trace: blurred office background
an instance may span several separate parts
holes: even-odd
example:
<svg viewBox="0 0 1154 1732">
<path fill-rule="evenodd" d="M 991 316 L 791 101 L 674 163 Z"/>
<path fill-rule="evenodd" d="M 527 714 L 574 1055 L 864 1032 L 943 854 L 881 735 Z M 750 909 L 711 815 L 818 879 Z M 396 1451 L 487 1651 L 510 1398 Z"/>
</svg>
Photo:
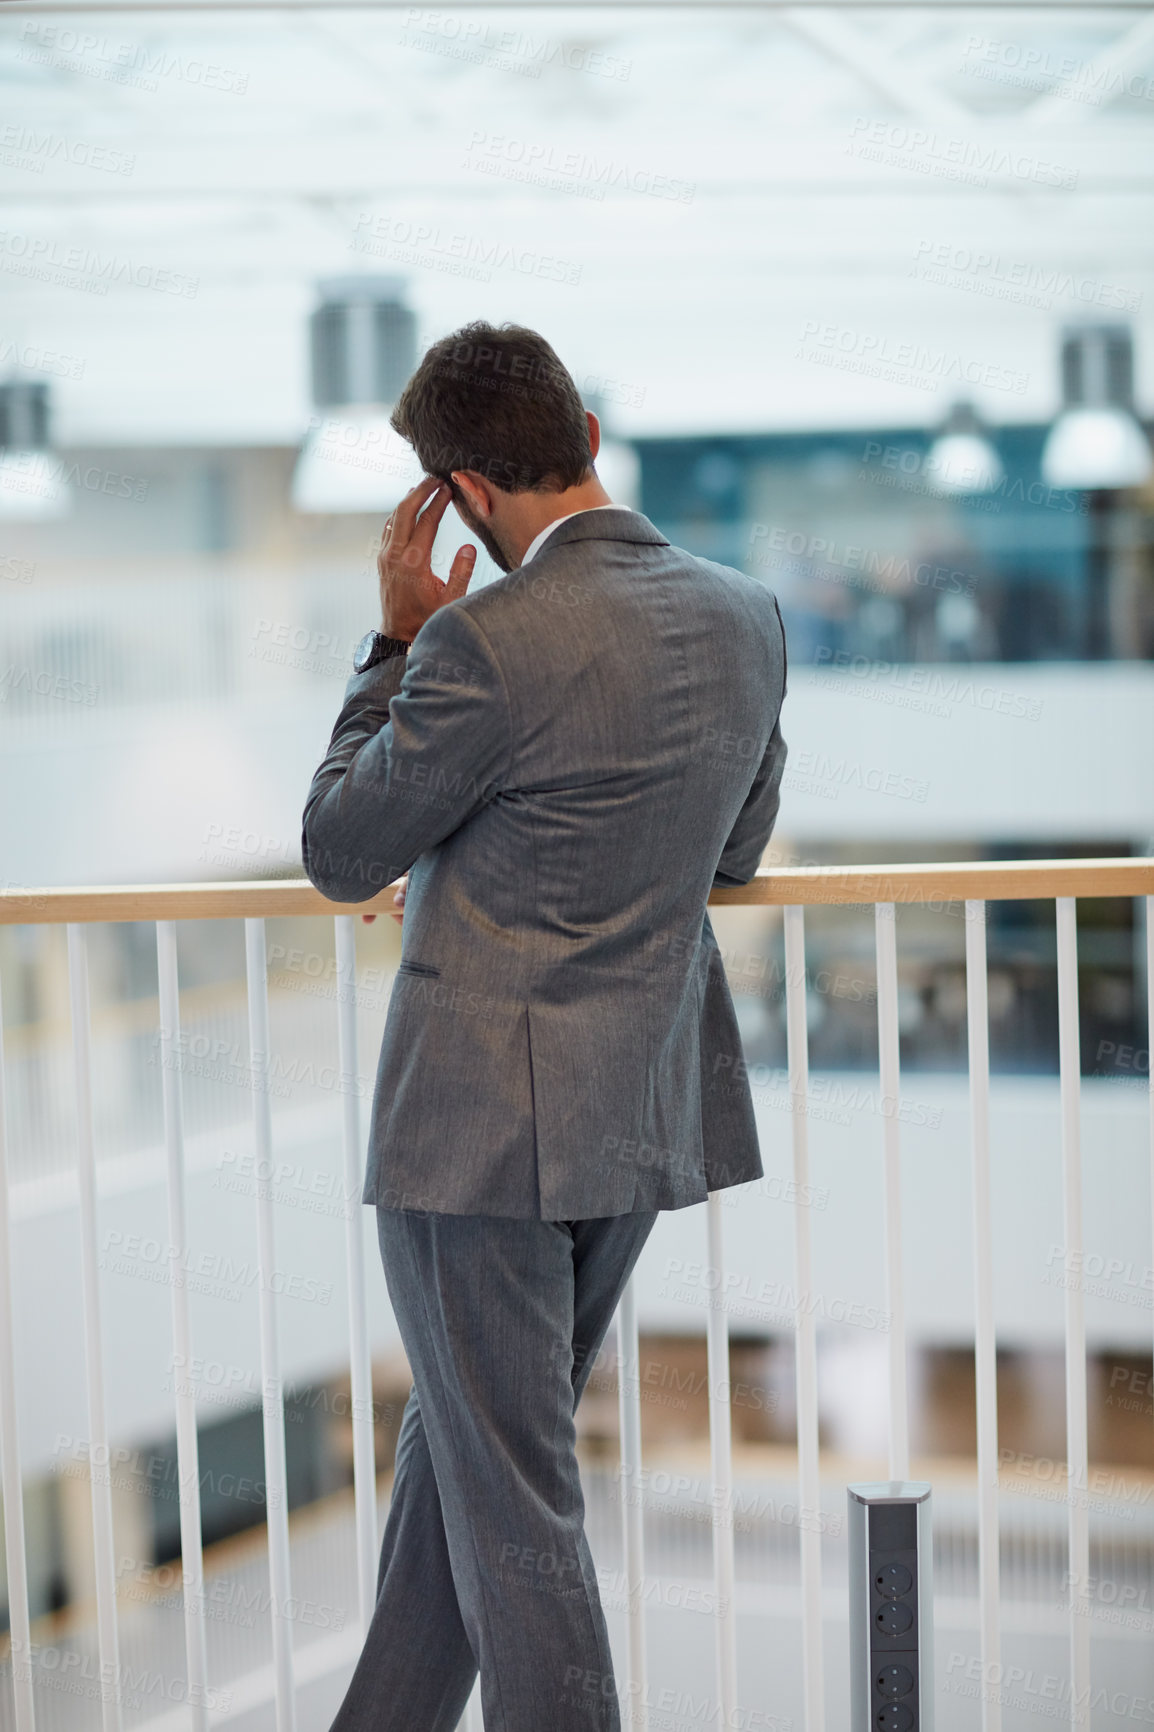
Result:
<svg viewBox="0 0 1154 1732">
<path fill-rule="evenodd" d="M 604 422 L 606 484 L 683 547 L 746 570 L 778 593 L 789 634 L 788 775 L 769 861 L 788 865 L 1154 853 L 1154 544 L 1151 160 L 1154 41 L 1147 14 L 1104 11 L 615 9 L 40 10 L 26 3 L 0 19 L 0 445 L 0 877 L 6 890 L 300 875 L 299 811 L 339 706 L 354 644 L 376 620 L 374 556 L 384 514 L 416 476 L 386 413 L 426 342 L 475 317 L 524 321 L 546 333 Z M 319 1725 L 348 1666 L 350 1461 L 331 923 L 270 922 L 280 1213 L 294 1563 L 313 1598 L 296 1640 L 317 1645 L 303 1725 Z M 262 1469 L 242 934 L 224 921 L 182 930 L 191 1219 L 208 1258 L 193 1298 L 209 1565 L 224 1584 L 211 1664 L 234 1692 L 233 1723 L 262 1727 Z M 42 1641 L 84 1648 L 91 1595 L 65 945 L 59 928 L 0 927 L 31 1580 Z M 111 1425 L 127 1457 L 116 1501 L 124 1612 L 144 1649 L 179 1654 L 172 1408 L 153 928 L 130 922 L 91 931 Z M 912 1236 L 908 1247 L 916 1454 L 943 1494 L 942 1579 L 962 1628 L 973 1596 L 973 1365 L 968 1210 L 964 922 L 951 903 L 899 910 L 898 937 Z M 1116 1578 L 1148 1592 L 1153 1555 L 1149 1232 L 1118 1199 L 1142 1184 L 1149 1040 L 1140 905 L 1123 898 L 1079 910 L 1089 1245 L 1119 1268 L 1090 1300 L 1092 1455 L 1123 1488 L 1098 1540 Z M 814 1121 L 814 1237 L 824 1287 L 822 1421 L 832 1509 L 851 1468 L 882 1461 L 877 1052 L 873 925 L 866 909 L 815 911 L 807 921 L 811 1063 L 828 1109 Z M 1052 904 L 990 905 L 990 993 L 997 1201 L 1003 1440 L 1017 1461 L 1063 1457 L 1055 939 Z M 732 1202 L 732 1256 L 762 1282 L 792 1279 L 782 937 L 778 911 L 716 911 L 756 1092 L 768 1180 Z M 639 1276 L 652 1460 L 704 1474 L 703 1314 L 673 1276 L 702 1252 L 697 1210 L 663 1220 Z M 750 1485 L 786 1486 L 792 1469 L 792 1335 L 768 1301 L 735 1331 L 734 1361 L 755 1396 L 733 1412 Z M 1031 1485 L 1007 1500 L 1022 1644 L 1060 1644 L 1061 1520 Z M 612 1354 L 582 1408 L 591 1509 L 612 1604 L 616 1415 Z M 797 1529 L 768 1514 L 741 1541 L 747 1616 L 792 1617 Z M 407 1381 L 378 1269 L 372 1272 L 382 1502 Z M 370 1078 L 400 939 L 381 921 L 359 933 L 361 1067 Z M 671 1575 L 709 1572 L 690 1500 L 653 1508 L 653 1548 Z M 1095 1625 L 1109 1669 L 1154 1694 L 1149 1592 L 1138 1633 Z M 45 1726 L 95 1726 L 100 1704 L 44 1688 Z M 776 1712 L 797 1717 L 798 1684 L 787 1646 L 773 1655 Z M 441 571 L 464 536 L 450 512 L 437 543 Z M 692 1656 L 699 1631 L 686 1614 L 676 1641 Z"/>
</svg>

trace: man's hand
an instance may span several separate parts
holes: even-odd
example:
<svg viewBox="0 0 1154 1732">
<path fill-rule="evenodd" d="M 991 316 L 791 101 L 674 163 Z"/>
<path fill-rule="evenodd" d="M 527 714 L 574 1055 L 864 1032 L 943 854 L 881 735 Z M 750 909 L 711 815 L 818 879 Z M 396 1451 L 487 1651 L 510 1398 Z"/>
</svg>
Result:
<svg viewBox="0 0 1154 1732">
<path fill-rule="evenodd" d="M 448 486 L 428 476 L 405 496 L 386 522 L 377 559 L 380 584 L 382 633 L 410 643 L 426 620 L 441 607 L 465 594 L 472 575 L 477 551 L 473 545 L 462 546 L 455 555 L 447 582 L 436 577 L 429 562 L 436 532 L 451 497 Z"/>
<path fill-rule="evenodd" d="M 400 911 L 392 913 L 390 917 L 403 926 L 403 913 L 409 874 L 407 872 L 398 882 L 394 895 L 394 905 Z M 366 914 L 361 916 L 363 923 L 372 923 L 376 918 L 376 914 Z"/>
</svg>

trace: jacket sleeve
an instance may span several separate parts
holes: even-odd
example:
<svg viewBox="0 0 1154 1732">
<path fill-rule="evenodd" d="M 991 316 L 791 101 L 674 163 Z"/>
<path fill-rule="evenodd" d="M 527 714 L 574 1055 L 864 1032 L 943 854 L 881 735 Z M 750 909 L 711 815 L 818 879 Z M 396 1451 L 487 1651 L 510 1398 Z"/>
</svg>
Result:
<svg viewBox="0 0 1154 1732">
<path fill-rule="evenodd" d="M 779 712 L 758 770 L 718 862 L 711 888 L 738 887 L 749 883 L 755 874 L 777 818 L 780 804 L 780 787 L 788 749 L 781 733 Z M 784 629 L 775 598 L 778 625 L 781 632 L 782 678 L 782 701 L 786 691 L 787 665 Z"/>
<path fill-rule="evenodd" d="M 508 773 L 512 754 L 511 713 L 502 673 L 483 630 L 461 606 L 449 603 L 433 614 L 417 634 L 407 658 L 393 657 L 350 679 L 326 755 L 312 781 L 303 817 L 302 852 L 306 875 L 323 894 L 336 902 L 365 901 L 408 871 L 418 857 L 456 830 L 496 795 Z"/>
</svg>

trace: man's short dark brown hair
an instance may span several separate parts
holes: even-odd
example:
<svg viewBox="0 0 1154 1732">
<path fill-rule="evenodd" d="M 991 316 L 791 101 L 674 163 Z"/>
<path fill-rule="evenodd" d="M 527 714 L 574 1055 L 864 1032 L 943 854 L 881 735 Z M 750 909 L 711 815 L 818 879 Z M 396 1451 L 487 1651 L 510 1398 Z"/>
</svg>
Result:
<svg viewBox="0 0 1154 1732">
<path fill-rule="evenodd" d="M 524 326 L 476 321 L 439 340 L 429 349 L 405 387 L 391 417 L 391 426 L 413 446 L 424 471 L 449 483 L 453 470 L 476 471 L 504 491 L 560 491 L 588 479 L 593 469 L 586 414 L 574 380 L 542 335 Z"/>
</svg>

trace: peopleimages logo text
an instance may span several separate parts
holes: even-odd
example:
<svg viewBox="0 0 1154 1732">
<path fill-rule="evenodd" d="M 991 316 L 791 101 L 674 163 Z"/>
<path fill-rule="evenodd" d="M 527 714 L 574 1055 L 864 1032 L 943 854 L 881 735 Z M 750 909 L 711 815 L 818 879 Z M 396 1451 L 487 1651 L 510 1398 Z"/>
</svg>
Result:
<svg viewBox="0 0 1154 1732">
<path fill-rule="evenodd" d="M 0 261 L 15 261 L 38 270 L 57 270 L 90 280 L 103 291 L 111 283 L 156 290 L 185 298 L 195 298 L 199 287 L 199 279 L 131 259 L 105 255 L 81 244 L 63 244 L 57 239 L 4 229 L 0 231 Z M 3 268 L 12 269 L 12 265 L 5 262 Z"/>
<path fill-rule="evenodd" d="M 853 123 L 847 152 L 872 159 L 885 152 L 890 160 L 919 172 L 968 181 L 979 186 L 989 185 L 989 177 L 1008 177 L 1046 186 L 1072 190 L 1077 185 L 1078 171 L 1027 151 L 1010 149 L 998 144 L 940 134 L 931 128 L 858 116 Z"/>
</svg>

